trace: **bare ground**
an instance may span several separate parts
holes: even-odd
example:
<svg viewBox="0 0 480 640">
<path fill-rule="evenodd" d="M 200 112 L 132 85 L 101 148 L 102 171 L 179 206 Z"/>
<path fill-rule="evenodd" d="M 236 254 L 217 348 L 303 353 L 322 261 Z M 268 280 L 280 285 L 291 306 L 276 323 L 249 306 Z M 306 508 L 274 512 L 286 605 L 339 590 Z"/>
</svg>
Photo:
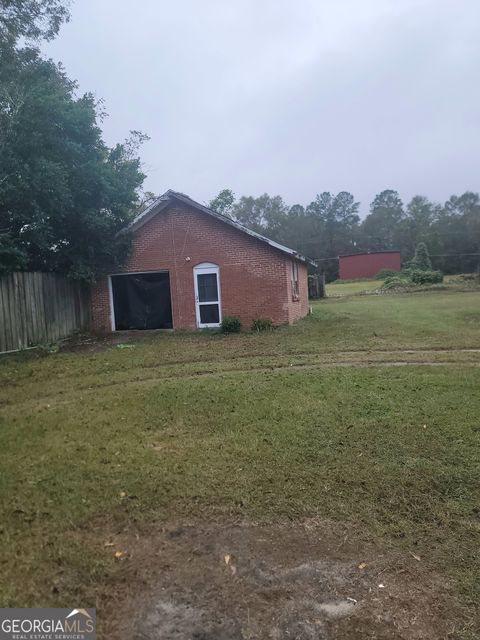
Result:
<svg viewBox="0 0 480 640">
<path fill-rule="evenodd" d="M 154 527 L 148 532 L 140 533 L 133 529 L 108 536 L 105 552 L 121 551 L 121 578 L 104 593 L 97 605 L 101 613 L 101 638 L 127 640 L 241 640 L 294 638 L 298 640 L 351 640 L 360 638 L 382 640 L 438 640 L 455 637 L 461 617 L 460 607 L 450 594 L 445 579 L 435 575 L 415 552 L 380 550 L 367 536 L 335 523 L 310 519 L 301 523 L 259 524 L 244 522 L 235 525 L 194 522 Z"/>
</svg>

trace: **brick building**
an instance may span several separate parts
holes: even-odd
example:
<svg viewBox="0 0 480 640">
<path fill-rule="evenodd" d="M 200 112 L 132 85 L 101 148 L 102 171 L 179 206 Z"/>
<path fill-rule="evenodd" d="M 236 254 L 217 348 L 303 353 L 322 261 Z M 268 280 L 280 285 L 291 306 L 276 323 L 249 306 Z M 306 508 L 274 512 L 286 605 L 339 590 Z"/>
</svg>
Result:
<svg viewBox="0 0 480 640">
<path fill-rule="evenodd" d="M 308 313 L 307 259 L 292 250 L 262 236 L 198 203 L 181 193 L 168 191 L 135 219 L 129 228 L 133 235 L 133 246 L 127 263 L 115 273 L 101 279 L 92 289 L 92 310 L 93 328 L 98 333 L 107 333 L 117 330 L 170 328 L 183 330 L 219 326 L 223 316 L 238 315 L 244 328 L 249 328 L 255 318 L 270 318 L 275 325 L 292 323 Z"/>
<path fill-rule="evenodd" d="M 339 271 L 340 279 L 345 280 L 349 279 L 372 278 L 376 276 L 381 269 L 388 269 L 396 271 L 401 271 L 401 259 L 400 252 L 396 251 L 382 251 L 376 252 L 357 254 L 339 256 Z"/>
</svg>

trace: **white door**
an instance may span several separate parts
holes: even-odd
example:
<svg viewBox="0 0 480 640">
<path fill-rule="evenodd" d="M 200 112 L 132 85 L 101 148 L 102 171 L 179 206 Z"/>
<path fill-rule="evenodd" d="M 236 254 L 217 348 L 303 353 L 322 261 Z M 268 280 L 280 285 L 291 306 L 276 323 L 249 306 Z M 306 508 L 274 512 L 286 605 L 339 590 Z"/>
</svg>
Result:
<svg viewBox="0 0 480 640">
<path fill-rule="evenodd" d="M 208 328 L 219 327 L 221 323 L 221 305 L 220 292 L 219 269 L 217 265 L 210 263 L 203 263 L 194 267 L 194 278 L 197 328 Z"/>
</svg>

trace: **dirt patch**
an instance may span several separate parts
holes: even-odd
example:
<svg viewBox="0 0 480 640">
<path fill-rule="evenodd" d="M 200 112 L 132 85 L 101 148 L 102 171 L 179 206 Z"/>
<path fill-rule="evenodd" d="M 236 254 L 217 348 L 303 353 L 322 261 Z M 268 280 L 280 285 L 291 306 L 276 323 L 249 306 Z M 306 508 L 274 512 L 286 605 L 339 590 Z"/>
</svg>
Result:
<svg viewBox="0 0 480 640">
<path fill-rule="evenodd" d="M 103 638 L 129 640 L 245 640 L 249 639 L 348 640 L 363 638 L 398 640 L 437 640 L 448 637 L 459 614 L 443 579 L 428 570 L 423 560 L 407 552 L 382 552 L 369 541 L 336 524 L 309 520 L 300 524 L 260 525 L 245 523 L 234 525 L 186 524 L 143 534 L 128 532 L 110 538 L 113 548 L 124 552 L 122 577 L 100 601 L 98 613 Z"/>
</svg>

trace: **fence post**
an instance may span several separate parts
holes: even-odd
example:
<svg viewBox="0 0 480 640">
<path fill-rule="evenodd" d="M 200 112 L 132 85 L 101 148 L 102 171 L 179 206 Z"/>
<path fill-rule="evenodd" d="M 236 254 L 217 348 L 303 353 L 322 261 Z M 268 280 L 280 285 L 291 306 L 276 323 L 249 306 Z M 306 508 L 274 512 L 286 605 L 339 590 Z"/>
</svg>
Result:
<svg viewBox="0 0 480 640">
<path fill-rule="evenodd" d="M 325 274 L 323 273 L 318 276 L 319 284 L 319 297 L 321 298 L 325 298 L 326 296 L 325 278 Z"/>
</svg>

